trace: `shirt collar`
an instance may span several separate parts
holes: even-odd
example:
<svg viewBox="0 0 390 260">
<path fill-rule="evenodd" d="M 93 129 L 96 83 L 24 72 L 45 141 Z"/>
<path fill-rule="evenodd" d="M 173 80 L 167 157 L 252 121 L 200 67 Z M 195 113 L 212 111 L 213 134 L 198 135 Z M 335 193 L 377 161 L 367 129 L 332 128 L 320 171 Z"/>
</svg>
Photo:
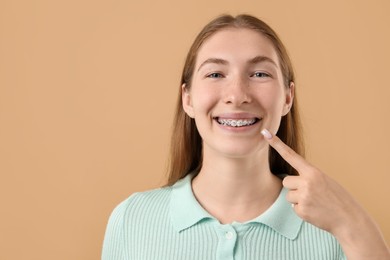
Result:
<svg viewBox="0 0 390 260">
<path fill-rule="evenodd" d="M 252 221 L 248 221 L 247 223 L 259 223 L 264 224 L 268 226 L 287 238 L 293 240 L 298 236 L 303 220 L 299 217 L 296 214 L 290 203 L 286 200 L 287 188 L 282 188 L 282 189 L 278 197 L 271 207 L 269 208 L 263 213 Z"/>
<path fill-rule="evenodd" d="M 217 220 L 207 212 L 198 202 L 194 196 L 191 185 L 191 181 L 195 174 L 189 174 L 172 186 L 172 192 L 170 202 L 170 212 L 173 225 L 176 230 L 180 232 L 192 226 L 205 219 Z M 296 215 L 290 203 L 286 199 L 287 188 L 283 188 L 275 202 L 266 211 L 256 218 L 243 224 L 257 223 L 266 225 L 282 235 L 289 239 L 295 239 L 298 235 L 303 220 Z"/>
<path fill-rule="evenodd" d="M 173 225 L 175 229 L 179 232 L 192 226 L 204 219 L 216 219 L 212 216 L 204 209 L 201 206 L 194 196 L 192 189 L 191 182 L 195 174 L 188 174 L 187 176 L 177 182 L 173 185 L 172 190 L 170 202 L 170 212 Z"/>
</svg>

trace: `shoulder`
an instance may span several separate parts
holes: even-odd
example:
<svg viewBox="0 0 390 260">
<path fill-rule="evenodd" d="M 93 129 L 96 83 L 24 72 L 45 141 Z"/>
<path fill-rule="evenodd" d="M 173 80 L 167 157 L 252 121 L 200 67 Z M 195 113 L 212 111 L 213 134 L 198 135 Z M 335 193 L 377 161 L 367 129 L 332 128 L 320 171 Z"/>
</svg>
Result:
<svg viewBox="0 0 390 260">
<path fill-rule="evenodd" d="M 170 187 L 165 187 L 163 188 L 159 188 L 142 192 L 138 192 L 133 194 L 123 201 L 116 206 L 111 214 L 110 219 L 119 219 L 127 218 L 131 216 L 142 214 L 149 212 L 151 213 L 162 208 L 169 205 L 170 196 L 172 188 Z"/>
<path fill-rule="evenodd" d="M 158 220 L 163 221 L 167 218 L 168 205 L 170 200 L 171 187 L 166 187 L 142 192 L 134 193 L 115 207 L 110 216 L 108 222 L 104 239 L 102 255 L 102 259 L 108 260 L 128 259 L 129 252 L 127 246 L 126 246 L 131 238 L 132 233 L 143 234 L 144 227 L 154 223 L 156 221 L 151 221 L 153 218 Z"/>
</svg>

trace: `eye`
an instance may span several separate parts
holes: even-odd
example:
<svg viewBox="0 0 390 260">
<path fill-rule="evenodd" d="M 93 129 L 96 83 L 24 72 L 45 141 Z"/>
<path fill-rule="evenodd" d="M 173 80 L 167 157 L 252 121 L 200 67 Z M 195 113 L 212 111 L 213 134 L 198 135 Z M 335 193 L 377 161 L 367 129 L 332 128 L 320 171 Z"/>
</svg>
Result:
<svg viewBox="0 0 390 260">
<path fill-rule="evenodd" d="M 211 73 L 206 76 L 206 77 L 211 78 L 223 78 L 223 75 L 221 73 L 213 72 L 215 73 Z"/>
<path fill-rule="evenodd" d="M 252 76 L 252 77 L 256 77 L 261 78 L 269 77 L 271 76 L 267 73 L 263 72 L 255 72 Z"/>
</svg>

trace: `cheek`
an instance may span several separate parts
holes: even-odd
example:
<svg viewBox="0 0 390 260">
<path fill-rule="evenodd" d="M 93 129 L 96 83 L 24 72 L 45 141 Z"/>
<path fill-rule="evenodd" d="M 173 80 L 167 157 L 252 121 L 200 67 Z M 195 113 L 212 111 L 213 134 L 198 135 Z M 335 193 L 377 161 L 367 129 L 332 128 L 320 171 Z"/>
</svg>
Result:
<svg viewBox="0 0 390 260">
<path fill-rule="evenodd" d="M 194 106 L 195 113 L 200 112 L 204 113 L 208 111 L 214 107 L 218 102 L 219 98 L 218 96 L 218 92 L 209 90 L 207 91 L 200 89 L 195 90 L 195 88 L 192 94 L 193 108 Z"/>
<path fill-rule="evenodd" d="M 285 95 L 283 91 L 279 88 L 273 88 L 265 89 L 261 92 L 257 93 L 259 102 L 265 111 L 271 112 L 273 113 L 284 110 L 283 109 L 284 102 L 285 98 Z"/>
</svg>

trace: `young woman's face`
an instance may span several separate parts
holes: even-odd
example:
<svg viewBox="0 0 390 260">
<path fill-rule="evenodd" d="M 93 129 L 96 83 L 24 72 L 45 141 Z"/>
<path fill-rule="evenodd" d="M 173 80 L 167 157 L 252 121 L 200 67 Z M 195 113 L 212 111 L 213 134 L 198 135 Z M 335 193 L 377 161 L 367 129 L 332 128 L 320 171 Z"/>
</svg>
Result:
<svg viewBox="0 0 390 260">
<path fill-rule="evenodd" d="M 230 157 L 242 157 L 258 152 L 267 145 L 260 132 L 264 128 L 269 129 L 272 133 L 276 133 L 283 115 L 287 114 L 292 104 L 294 85 L 287 89 L 283 84 L 283 79 L 277 54 L 270 40 L 254 30 L 231 28 L 219 31 L 205 41 L 199 50 L 197 57 L 190 88 L 188 89 L 183 86 L 183 108 L 190 117 L 194 118 L 199 132 L 203 140 L 203 150 Z"/>
</svg>

